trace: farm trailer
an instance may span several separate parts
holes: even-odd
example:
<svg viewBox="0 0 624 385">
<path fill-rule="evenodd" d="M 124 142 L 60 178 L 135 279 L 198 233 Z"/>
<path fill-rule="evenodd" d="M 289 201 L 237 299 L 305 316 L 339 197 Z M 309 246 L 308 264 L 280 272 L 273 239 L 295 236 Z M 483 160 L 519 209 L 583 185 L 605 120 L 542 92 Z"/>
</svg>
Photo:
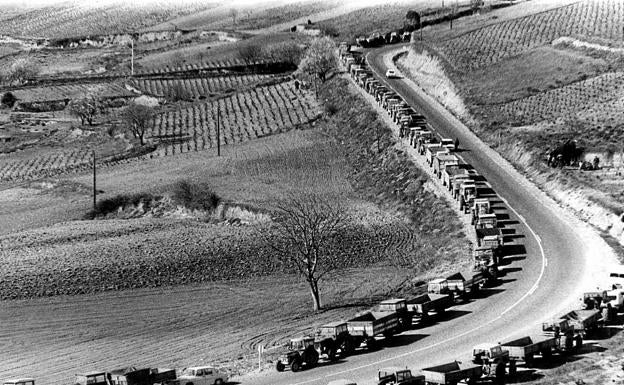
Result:
<svg viewBox="0 0 624 385">
<path fill-rule="evenodd" d="M 354 347 L 359 347 L 364 343 L 369 351 L 377 348 L 377 344 L 376 337 L 381 336 L 386 338 L 390 338 L 394 335 L 400 333 L 402 327 L 399 319 L 399 315 L 395 312 L 390 313 L 384 312 L 373 312 L 369 311 L 354 318 L 347 321 L 347 328 Z"/>
<path fill-rule="evenodd" d="M 511 360 L 520 361 L 524 362 L 526 367 L 532 367 L 536 355 L 541 355 L 542 359 L 545 360 L 549 359 L 558 348 L 557 340 L 555 337 L 543 336 L 531 338 L 530 336 L 525 336 L 525 337 L 502 343 L 501 348 L 509 352 L 509 356 Z"/>
<path fill-rule="evenodd" d="M 380 302 L 378 308 L 378 312 L 397 313 L 404 329 L 407 329 L 413 325 L 414 317 L 417 317 L 417 321 L 422 324 L 432 319 L 432 317 L 444 314 L 446 310 L 453 305 L 452 297 L 448 294 L 442 294 L 426 293 L 410 299 L 391 299 Z"/>
<path fill-rule="evenodd" d="M 433 160 L 433 164 L 434 172 L 440 180 L 442 177 L 442 170 L 449 166 L 459 166 L 459 160 L 456 155 L 443 153 L 441 154 L 436 154 Z"/>
<path fill-rule="evenodd" d="M 434 157 L 440 155 L 444 154 L 448 154 L 449 150 L 444 147 L 440 146 L 440 144 L 438 143 L 433 143 L 429 144 L 425 144 L 424 147 L 426 160 L 430 167 L 434 167 L 433 166 Z"/>
<path fill-rule="evenodd" d="M 444 364 L 425 368 L 421 370 L 425 377 L 427 384 L 455 385 L 461 381 L 464 381 L 468 383 L 473 383 L 482 377 L 483 373 L 482 366 L 471 363 L 464 363 L 456 361 Z"/>
<path fill-rule="evenodd" d="M 474 297 L 481 289 L 483 287 L 487 285 L 488 281 L 487 277 L 483 273 L 477 272 L 472 275 L 467 281 L 461 273 L 456 273 L 444 278 L 439 278 L 429 281 L 427 288 L 428 292 L 434 294 L 450 294 L 453 301 L 454 302 L 459 299 L 463 301 L 470 297 Z"/>
</svg>

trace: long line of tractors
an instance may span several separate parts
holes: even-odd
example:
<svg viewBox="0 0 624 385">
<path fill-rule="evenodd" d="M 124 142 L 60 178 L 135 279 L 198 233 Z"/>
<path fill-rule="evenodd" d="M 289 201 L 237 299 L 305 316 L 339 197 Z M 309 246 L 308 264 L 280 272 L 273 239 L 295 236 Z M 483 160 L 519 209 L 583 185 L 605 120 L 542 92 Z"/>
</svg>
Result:
<svg viewBox="0 0 624 385">
<path fill-rule="evenodd" d="M 480 194 L 479 186 L 483 178 L 454 153 L 458 146 L 452 139 L 441 137 L 429 126 L 425 117 L 404 101 L 402 97 L 382 83 L 366 65 L 363 57 L 349 52 L 341 45 L 340 53 L 342 62 L 354 82 L 375 98 L 376 102 L 384 108 L 397 126 L 400 138 L 409 142 L 426 161 L 440 181 L 448 190 L 456 201 L 460 210 L 470 215 L 476 238 L 472 254 L 473 264 L 472 276 L 467 279 L 460 273 L 432 280 L 426 285 L 427 293 L 410 298 L 394 298 L 381 301 L 377 306 L 348 320 L 329 323 L 319 327 L 314 335 L 290 339 L 289 352 L 277 359 L 276 370 L 282 371 L 289 367 L 292 371 L 315 367 L 321 360 L 333 361 L 350 355 L 358 349 L 375 350 L 398 334 L 415 327 L 419 327 L 441 319 L 447 309 L 476 296 L 481 289 L 495 283 L 498 279 L 504 241 L 502 230 L 492 207 L 495 196 Z M 418 376 L 407 368 L 385 368 L 379 370 L 375 381 L 378 385 L 395 384 L 456 384 L 463 381 L 470 383 L 483 380 L 503 383 L 516 375 L 518 363 L 531 368 L 538 359 L 547 361 L 555 354 L 566 355 L 578 352 L 583 345 L 583 339 L 615 320 L 619 310 L 624 310 L 624 288 L 619 284 L 608 289 L 585 293 L 581 307 L 543 324 L 541 333 L 504 342 L 482 344 L 474 347 L 471 362 L 455 361 L 421 369 Z M 329 384 L 352 385 L 352 380 L 338 380 Z M 389 70 L 388 77 L 394 74 Z"/>
<path fill-rule="evenodd" d="M 447 310 L 451 307 L 477 297 L 482 289 L 497 282 L 504 243 L 503 234 L 492 207 L 493 195 L 483 196 L 478 187 L 483 180 L 478 173 L 455 154 L 456 146 L 453 140 L 441 137 L 427 124 L 427 119 L 412 108 L 396 93 L 387 87 L 368 69 L 362 56 L 351 53 L 341 45 L 341 60 L 354 82 L 368 92 L 388 113 L 397 126 L 400 137 L 409 142 L 426 161 L 440 181 L 448 190 L 456 201 L 460 210 L 470 215 L 477 241 L 472 252 L 473 270 L 468 278 L 459 273 L 429 281 L 421 294 L 410 298 L 393 298 L 382 301 L 372 308 L 348 320 L 338 320 L 321 326 L 311 335 L 290 339 L 286 353 L 278 357 L 275 363 L 276 370 L 280 372 L 288 369 L 293 372 L 316 367 L 321 360 L 332 362 L 363 350 L 372 351 L 378 349 L 398 334 L 442 320 Z M 483 380 L 500 384 L 516 374 L 518 364 L 531 368 L 537 360 L 549 360 L 553 354 L 567 355 L 577 352 L 582 347 L 584 338 L 616 320 L 618 311 L 624 310 L 624 287 L 619 283 L 606 289 L 585 293 L 581 308 L 567 313 L 542 325 L 541 333 L 504 342 L 482 344 L 474 347 L 471 362 L 454 361 L 421 369 L 418 375 L 407 368 L 385 368 L 378 371 L 375 381 L 378 385 L 415 385 L 434 384 L 455 385 L 460 382 L 471 384 Z M 219 385 L 228 382 L 227 372 L 211 365 L 184 369 L 179 375 L 173 370 L 128 368 L 115 371 L 86 373 L 77 376 L 76 385 Z M 26 378 L 6 381 L 4 385 L 34 385 L 34 379 Z M 356 385 L 352 380 L 336 380 L 330 385 Z"/>
</svg>

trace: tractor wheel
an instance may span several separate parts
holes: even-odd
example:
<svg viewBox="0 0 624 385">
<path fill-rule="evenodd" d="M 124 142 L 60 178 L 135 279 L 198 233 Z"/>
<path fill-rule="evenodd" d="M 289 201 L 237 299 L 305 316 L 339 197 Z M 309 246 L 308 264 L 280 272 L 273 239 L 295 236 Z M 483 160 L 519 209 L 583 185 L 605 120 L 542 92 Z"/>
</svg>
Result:
<svg viewBox="0 0 624 385">
<path fill-rule="evenodd" d="M 276 370 L 279 372 L 283 372 L 285 368 L 285 365 L 280 361 L 279 360 L 276 364 Z"/>
<path fill-rule="evenodd" d="M 291 364 L 291 371 L 294 372 L 298 372 L 301 368 L 301 362 L 300 364 L 299 360 L 294 360 Z"/>
<path fill-rule="evenodd" d="M 306 350 L 303 355 L 303 359 L 306 365 L 310 368 L 317 366 L 319 359 L 319 354 L 313 346 L 309 346 Z"/>
<path fill-rule="evenodd" d="M 328 359 L 333 362 L 337 360 L 338 358 L 336 353 L 336 349 L 333 347 L 332 347 L 328 349 L 327 354 Z"/>
<path fill-rule="evenodd" d="M 223 385 L 224 383 L 222 379 L 220 378 L 219 378 L 215 380 L 214 385 Z"/>
<path fill-rule="evenodd" d="M 575 350 L 579 352 L 582 348 L 583 344 L 583 338 L 579 333 L 574 339 Z"/>
</svg>

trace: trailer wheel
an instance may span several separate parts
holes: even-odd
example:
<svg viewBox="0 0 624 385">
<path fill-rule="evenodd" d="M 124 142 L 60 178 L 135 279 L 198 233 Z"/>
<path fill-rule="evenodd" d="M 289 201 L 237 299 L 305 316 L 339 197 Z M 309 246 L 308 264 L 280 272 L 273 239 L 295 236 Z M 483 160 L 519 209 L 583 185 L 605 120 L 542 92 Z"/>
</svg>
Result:
<svg viewBox="0 0 624 385">
<path fill-rule="evenodd" d="M 580 351 L 583 345 L 583 338 L 579 333 L 574 339 L 575 346 L 575 350 L 578 351 Z"/>
<path fill-rule="evenodd" d="M 509 375 L 510 377 L 514 377 L 516 375 L 517 371 L 517 364 L 515 360 L 513 360 L 509 362 Z"/>
<path fill-rule="evenodd" d="M 525 356 L 525 366 L 529 368 L 533 366 L 533 354 L 528 354 L 530 355 Z"/>
<path fill-rule="evenodd" d="M 224 383 L 222 379 L 220 378 L 219 378 L 215 380 L 214 385 L 223 385 Z"/>
<path fill-rule="evenodd" d="M 375 339 L 372 337 L 370 337 L 366 339 L 366 345 L 368 350 L 371 351 L 375 350 L 377 348 L 377 344 Z"/>
<path fill-rule="evenodd" d="M 280 361 L 279 360 L 276 364 L 276 370 L 279 372 L 283 372 L 285 368 L 285 365 Z"/>
<path fill-rule="evenodd" d="M 542 350 L 541 353 L 543 359 L 550 359 L 552 356 L 552 352 L 550 348 L 549 348 Z"/>
</svg>

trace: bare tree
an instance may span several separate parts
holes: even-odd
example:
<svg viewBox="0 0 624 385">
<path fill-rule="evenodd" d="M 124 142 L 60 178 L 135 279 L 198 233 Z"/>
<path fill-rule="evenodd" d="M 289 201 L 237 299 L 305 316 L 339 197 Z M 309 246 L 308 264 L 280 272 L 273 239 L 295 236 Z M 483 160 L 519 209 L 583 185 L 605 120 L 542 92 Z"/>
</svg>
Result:
<svg viewBox="0 0 624 385">
<path fill-rule="evenodd" d="M 93 89 L 82 97 L 71 101 L 68 105 L 68 110 L 71 115 L 79 118 L 83 127 L 86 121 L 92 127 L 95 118 L 102 110 L 102 104 L 97 90 Z"/>
<path fill-rule="evenodd" d="M 240 45 L 238 49 L 239 57 L 245 62 L 250 64 L 259 61 L 262 57 L 262 48 L 257 44 L 249 43 L 244 45 Z"/>
<path fill-rule="evenodd" d="M 340 256 L 332 252 L 331 245 L 340 229 L 344 227 L 346 218 L 344 208 L 331 203 L 317 195 L 304 194 L 300 196 L 291 196 L 286 203 L 277 208 L 277 217 L 275 222 L 273 235 L 281 241 L 270 239 L 269 243 L 279 259 L 283 262 L 295 266 L 298 272 L 308 283 L 313 301 L 313 308 L 316 312 L 322 308 L 319 287 L 319 281 L 329 272 L 337 268 Z"/>
<path fill-rule="evenodd" d="M 299 66 L 299 71 L 318 78 L 323 82 L 327 79 L 327 75 L 336 68 L 337 62 L 335 54 L 335 43 L 331 38 L 327 37 L 314 39 L 304 54 L 303 58 Z"/>
<path fill-rule="evenodd" d="M 35 77 L 39 73 L 40 69 L 30 58 L 23 57 L 15 60 L 10 66 L 3 76 L 3 81 L 9 84 L 17 83 L 18 84 L 23 84 L 27 80 Z"/>
<path fill-rule="evenodd" d="M 262 51 L 262 57 L 272 62 L 286 62 L 298 66 L 302 58 L 303 54 L 303 49 L 297 44 L 293 42 L 281 42 L 264 47 Z"/>
<path fill-rule="evenodd" d="M 127 127 L 134 136 L 135 138 L 139 139 L 141 146 L 145 144 L 144 138 L 155 112 L 153 108 L 143 105 L 135 103 L 130 103 L 123 111 L 121 116 Z"/>
<path fill-rule="evenodd" d="M 235 25 L 236 25 L 236 21 L 238 14 L 238 10 L 236 8 L 232 8 L 229 10 L 229 14 L 232 19 L 232 23 Z"/>
<path fill-rule="evenodd" d="M 170 88 L 169 86 L 165 92 L 165 97 L 171 102 L 186 101 L 190 101 L 193 99 L 191 94 L 182 84 L 178 83 L 174 83 Z"/>
</svg>

